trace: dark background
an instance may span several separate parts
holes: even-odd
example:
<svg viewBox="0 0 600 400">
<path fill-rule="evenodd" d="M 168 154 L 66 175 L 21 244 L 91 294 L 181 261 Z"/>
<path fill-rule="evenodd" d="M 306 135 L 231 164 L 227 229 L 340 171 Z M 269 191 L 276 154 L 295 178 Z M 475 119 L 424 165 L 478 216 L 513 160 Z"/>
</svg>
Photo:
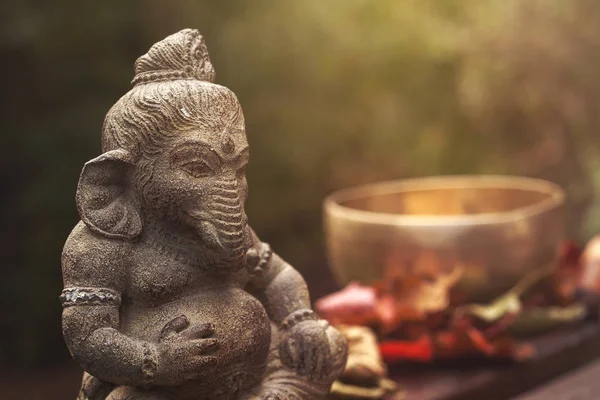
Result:
<svg viewBox="0 0 600 400">
<path fill-rule="evenodd" d="M 75 187 L 82 164 L 100 153 L 100 128 L 107 109 L 130 88 L 134 60 L 162 37 L 187 27 L 199 28 L 206 39 L 219 82 L 236 92 L 244 108 L 252 154 L 248 175 L 251 191 L 247 209 L 255 230 L 306 276 L 314 299 L 335 288 L 325 264 L 321 219 L 321 201 L 326 194 L 343 187 L 385 179 L 440 174 L 481 173 L 509 173 L 547 178 L 562 185 L 569 193 L 569 236 L 582 242 L 600 228 L 599 210 L 593 198 L 600 185 L 598 162 L 600 114 L 600 3 L 592 0 L 458 0 L 450 2 L 431 0 L 376 1 L 357 0 L 303 1 L 121 1 L 85 2 L 66 0 L 50 1 L 4 1 L 0 6 L 1 131 L 4 139 L 0 161 L 2 274 L 0 294 L 0 398 L 55 399 L 74 398 L 79 374 L 63 343 L 60 330 L 60 252 L 67 235 L 78 220 L 74 202 Z"/>
</svg>

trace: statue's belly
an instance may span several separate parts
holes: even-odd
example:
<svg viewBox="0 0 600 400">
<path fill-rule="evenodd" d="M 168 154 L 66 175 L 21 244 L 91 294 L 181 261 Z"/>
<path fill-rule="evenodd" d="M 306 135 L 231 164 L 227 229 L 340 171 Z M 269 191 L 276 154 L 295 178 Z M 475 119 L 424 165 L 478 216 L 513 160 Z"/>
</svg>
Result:
<svg viewBox="0 0 600 400">
<path fill-rule="evenodd" d="M 162 329 L 169 321 L 184 314 L 190 322 L 190 326 L 210 322 L 214 324 L 215 330 L 213 337 L 219 341 L 220 348 L 210 355 L 218 356 L 218 362 L 216 366 L 207 370 L 201 379 L 195 380 L 178 387 L 164 388 L 181 400 L 226 399 L 235 398 L 235 394 L 254 386 L 262 379 L 271 339 L 270 322 L 265 310 L 261 303 L 248 293 L 238 288 L 222 287 L 203 291 L 200 293 L 173 301 L 158 307 L 138 309 L 133 307 L 123 310 L 123 331 L 137 338 L 158 343 Z"/>
</svg>

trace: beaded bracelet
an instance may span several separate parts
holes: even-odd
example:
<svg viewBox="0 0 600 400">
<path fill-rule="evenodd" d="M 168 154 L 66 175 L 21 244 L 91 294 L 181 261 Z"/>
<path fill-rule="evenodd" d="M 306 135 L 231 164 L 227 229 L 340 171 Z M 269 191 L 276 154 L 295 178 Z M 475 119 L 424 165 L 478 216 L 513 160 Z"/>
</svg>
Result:
<svg viewBox="0 0 600 400">
<path fill-rule="evenodd" d="M 295 325 L 299 323 L 304 321 L 311 320 L 318 321 L 318 317 L 316 313 L 309 309 L 301 309 L 293 312 L 285 318 L 283 322 L 281 323 L 280 328 L 283 331 L 291 329 Z"/>
<path fill-rule="evenodd" d="M 143 352 L 143 356 L 141 369 L 142 373 L 142 378 L 144 385 L 149 386 L 153 384 L 156 374 L 158 367 L 158 363 L 157 356 L 152 346 L 148 343 L 142 343 Z"/>
</svg>

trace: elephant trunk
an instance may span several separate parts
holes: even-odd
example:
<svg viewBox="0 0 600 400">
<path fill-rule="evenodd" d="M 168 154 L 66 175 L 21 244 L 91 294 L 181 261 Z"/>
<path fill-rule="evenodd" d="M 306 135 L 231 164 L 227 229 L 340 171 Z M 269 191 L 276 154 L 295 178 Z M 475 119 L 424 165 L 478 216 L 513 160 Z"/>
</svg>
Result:
<svg viewBox="0 0 600 400">
<path fill-rule="evenodd" d="M 240 190 L 237 179 L 222 179 L 214 184 L 208 209 L 201 223 L 202 236 L 208 247 L 223 252 L 227 263 L 241 263 L 244 258 L 244 239 L 245 227 L 246 223 L 240 194 Z"/>
</svg>

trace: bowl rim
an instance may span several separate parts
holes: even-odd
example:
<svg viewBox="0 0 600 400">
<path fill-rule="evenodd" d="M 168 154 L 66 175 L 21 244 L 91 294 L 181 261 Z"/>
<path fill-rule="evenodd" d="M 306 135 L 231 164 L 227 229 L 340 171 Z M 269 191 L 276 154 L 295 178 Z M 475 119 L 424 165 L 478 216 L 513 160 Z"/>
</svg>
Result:
<svg viewBox="0 0 600 400">
<path fill-rule="evenodd" d="M 565 197 L 565 192 L 559 185 L 542 179 L 519 176 L 482 174 L 483 175 L 457 175 L 435 176 L 390 180 L 356 186 L 336 191 L 326 197 L 323 204 L 325 215 L 335 216 L 339 218 L 369 224 L 415 226 L 432 226 L 481 225 L 510 223 L 545 213 L 564 205 Z M 363 197 L 418 190 L 426 188 L 445 189 L 468 188 L 497 188 L 520 189 L 544 193 L 550 195 L 545 199 L 533 204 L 505 211 L 488 213 L 457 215 L 410 215 L 363 210 L 344 206 L 341 202 Z"/>
</svg>

